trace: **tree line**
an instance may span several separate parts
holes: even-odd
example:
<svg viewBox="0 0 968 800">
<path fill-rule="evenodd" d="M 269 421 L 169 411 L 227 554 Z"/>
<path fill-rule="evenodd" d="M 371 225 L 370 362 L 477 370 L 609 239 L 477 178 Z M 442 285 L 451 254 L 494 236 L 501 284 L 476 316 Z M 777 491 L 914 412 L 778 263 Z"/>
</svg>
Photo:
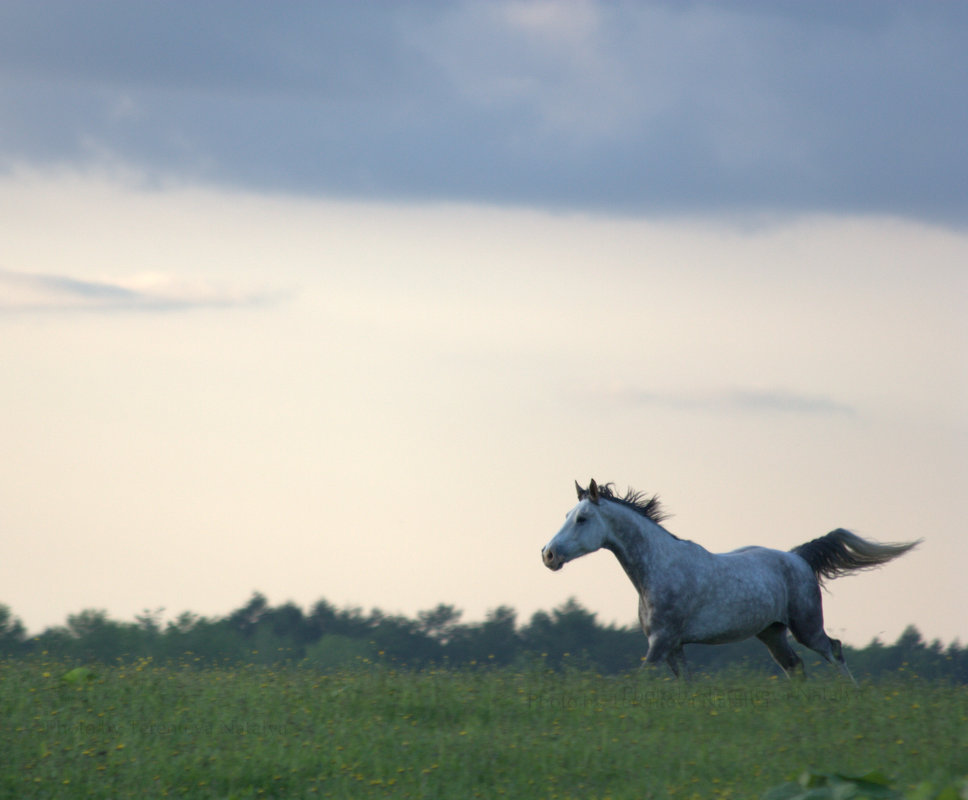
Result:
<svg viewBox="0 0 968 800">
<path fill-rule="evenodd" d="M 647 647 L 638 628 L 599 624 L 595 614 L 573 599 L 549 612 L 539 611 L 521 625 L 514 609 L 504 605 L 490 611 L 482 622 L 462 623 L 462 611 L 443 603 L 412 618 L 353 608 L 339 608 L 321 599 L 306 612 L 291 601 L 273 607 L 261 593 L 255 592 L 243 606 L 222 617 L 209 618 L 186 612 L 163 624 L 161 611 L 145 611 L 132 622 L 113 621 L 104 611 L 88 609 L 69 616 L 66 623 L 30 637 L 8 606 L 0 604 L 0 655 L 8 658 L 40 654 L 57 659 L 107 663 L 150 657 L 157 660 L 188 661 L 199 666 L 230 663 L 280 664 L 293 662 L 327 671 L 367 663 L 385 663 L 414 670 L 439 665 L 457 668 L 540 664 L 552 669 L 575 667 L 610 674 L 639 668 Z M 900 671 L 926 678 L 943 678 L 968 685 L 968 649 L 955 642 L 946 647 L 939 641 L 925 642 L 916 627 L 909 625 L 893 645 L 875 640 L 863 648 L 844 647 L 848 663 L 855 675 L 876 677 Z M 693 671 L 709 672 L 739 667 L 760 671 L 778 671 L 761 643 L 750 640 L 723 646 L 687 645 L 686 655 Z M 811 651 L 801 651 L 808 666 L 820 660 Z"/>
</svg>

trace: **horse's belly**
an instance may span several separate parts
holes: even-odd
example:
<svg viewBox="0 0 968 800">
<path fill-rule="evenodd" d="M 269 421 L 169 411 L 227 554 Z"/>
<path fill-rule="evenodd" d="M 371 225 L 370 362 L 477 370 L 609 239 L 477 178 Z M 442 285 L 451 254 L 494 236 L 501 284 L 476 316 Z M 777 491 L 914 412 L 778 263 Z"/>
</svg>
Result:
<svg viewBox="0 0 968 800">
<path fill-rule="evenodd" d="M 715 625 L 704 626 L 700 625 L 688 632 L 684 639 L 684 643 L 711 644 L 725 644 L 740 641 L 754 636 L 773 623 L 760 620 L 749 621 L 749 624 L 740 624 L 728 627 L 723 627 Z"/>
<path fill-rule="evenodd" d="M 748 584 L 732 581 L 720 587 L 707 587 L 702 602 L 687 625 L 687 640 L 697 643 L 720 644 L 741 640 L 755 635 L 777 621 L 786 624 L 786 593 L 779 586 Z"/>
</svg>

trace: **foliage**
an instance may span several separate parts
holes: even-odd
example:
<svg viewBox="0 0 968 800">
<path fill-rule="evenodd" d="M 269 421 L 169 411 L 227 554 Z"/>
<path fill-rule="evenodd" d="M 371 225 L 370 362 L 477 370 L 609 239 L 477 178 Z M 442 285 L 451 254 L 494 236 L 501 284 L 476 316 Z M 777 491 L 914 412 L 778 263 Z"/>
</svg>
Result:
<svg viewBox="0 0 968 800">
<path fill-rule="evenodd" d="M 878 770 L 859 776 L 817 773 L 808 771 L 802 774 L 797 782 L 790 782 L 774 788 L 764 793 L 763 800 L 873 800 L 877 798 L 899 799 L 901 795 L 890 788 L 891 781 Z"/>
<path fill-rule="evenodd" d="M 71 669 L 60 678 L 67 683 L 77 684 L 96 679 L 98 674 L 90 668 L 81 666 Z"/>
<path fill-rule="evenodd" d="M 546 668 L 581 667 L 612 675 L 639 668 L 646 649 L 645 637 L 635 628 L 600 624 L 593 613 L 572 599 L 550 612 L 538 611 L 523 625 L 512 608 L 502 606 L 489 612 L 483 622 L 462 622 L 462 611 L 446 603 L 418 613 L 416 619 L 355 608 L 339 609 L 321 599 L 307 613 L 292 602 L 273 607 L 264 595 L 255 592 L 243 606 L 221 618 L 206 618 L 186 611 L 163 625 L 161 609 L 143 612 L 130 624 L 113 620 L 102 610 L 88 609 L 69 616 L 65 626 L 51 628 L 30 639 L 8 607 L 0 604 L 0 655 L 22 656 L 43 651 L 60 658 L 111 664 L 118 658 L 176 659 L 189 652 L 198 666 L 232 663 L 296 663 L 307 659 L 321 669 L 337 669 L 362 659 L 380 657 L 399 667 L 420 668 L 435 666 L 505 666 L 536 661 Z M 863 649 L 845 648 L 849 665 L 857 677 L 874 677 L 902 672 L 926 678 L 941 678 L 968 684 L 968 649 L 954 643 L 946 648 L 938 641 L 925 643 L 916 628 L 909 626 L 893 646 L 875 640 Z M 686 651 L 691 669 L 699 674 L 742 667 L 767 675 L 779 673 L 761 643 L 752 640 L 724 646 L 687 646 Z M 802 651 L 811 675 L 823 675 L 829 670 L 812 651 Z"/>
<path fill-rule="evenodd" d="M 773 788 L 763 794 L 763 800 L 876 800 L 883 797 L 892 800 L 968 800 L 968 779 L 961 778 L 946 782 L 938 789 L 930 782 L 922 782 L 906 794 L 892 787 L 892 781 L 881 772 L 875 771 L 859 776 L 853 776 L 834 773 L 820 773 L 806 770 L 796 782 L 789 782 Z"/>
</svg>

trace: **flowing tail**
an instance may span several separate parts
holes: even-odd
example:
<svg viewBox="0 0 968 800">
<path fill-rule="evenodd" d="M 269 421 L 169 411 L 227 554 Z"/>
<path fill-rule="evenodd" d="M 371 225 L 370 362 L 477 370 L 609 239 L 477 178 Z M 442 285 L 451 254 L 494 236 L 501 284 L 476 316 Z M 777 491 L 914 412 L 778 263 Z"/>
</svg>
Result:
<svg viewBox="0 0 968 800">
<path fill-rule="evenodd" d="M 804 559 L 821 582 L 825 579 L 833 579 L 845 574 L 855 571 L 875 568 L 902 555 L 918 545 L 922 540 L 906 543 L 897 543 L 887 544 L 868 541 L 845 529 L 839 528 L 819 538 L 795 547 L 791 551 Z"/>
</svg>

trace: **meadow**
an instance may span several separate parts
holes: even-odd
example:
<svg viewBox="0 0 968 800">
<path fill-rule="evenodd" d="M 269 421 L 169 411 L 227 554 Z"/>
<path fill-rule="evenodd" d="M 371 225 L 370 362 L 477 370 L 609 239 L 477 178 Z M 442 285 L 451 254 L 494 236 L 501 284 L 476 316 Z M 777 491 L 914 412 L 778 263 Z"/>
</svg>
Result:
<svg viewBox="0 0 968 800">
<path fill-rule="evenodd" d="M 354 667 L 327 674 L 304 664 L 198 666 L 190 654 L 177 662 L 157 663 L 148 658 L 89 669 L 39 656 L 0 661 L 0 797 L 183 797 L 220 798 L 383 797 L 650 798 L 753 798 L 809 769 L 857 774 L 878 768 L 903 792 L 926 781 L 939 788 L 968 773 L 968 687 L 901 673 L 854 688 L 831 675 L 800 683 L 737 672 L 677 684 L 655 669 L 608 676 L 577 668 L 553 671 L 542 666 L 406 670 L 362 660 Z M 922 786 L 920 797 L 939 796 Z"/>
</svg>

